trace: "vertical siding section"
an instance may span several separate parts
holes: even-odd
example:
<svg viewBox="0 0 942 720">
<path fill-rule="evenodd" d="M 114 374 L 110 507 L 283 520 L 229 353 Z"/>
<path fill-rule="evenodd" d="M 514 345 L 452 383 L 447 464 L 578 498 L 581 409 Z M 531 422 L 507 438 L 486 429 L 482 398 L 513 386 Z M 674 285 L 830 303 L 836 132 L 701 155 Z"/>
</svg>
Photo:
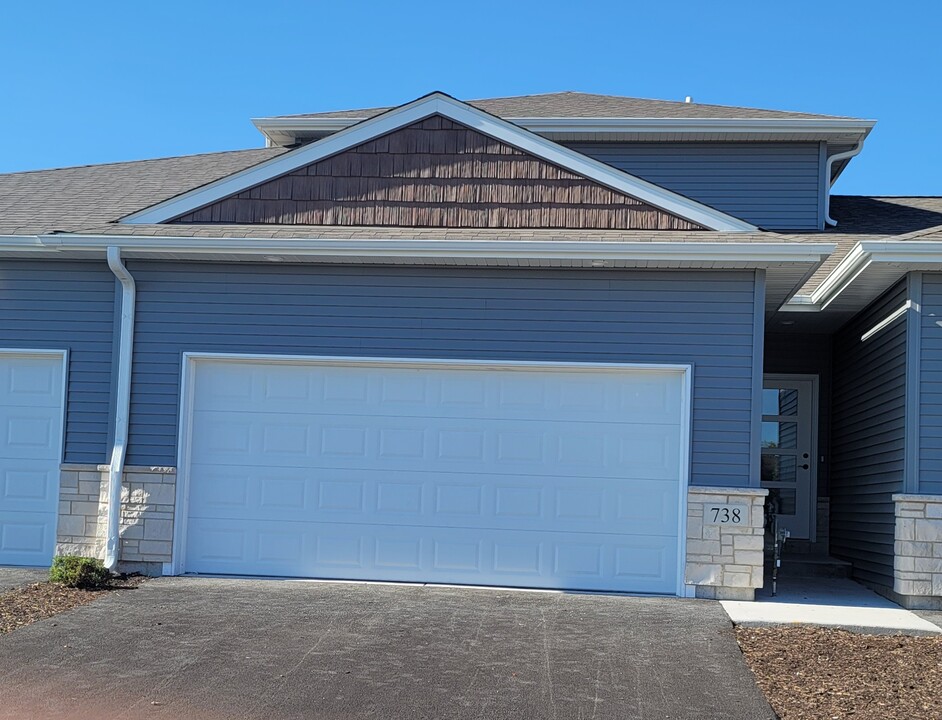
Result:
<svg viewBox="0 0 942 720">
<path fill-rule="evenodd" d="M 568 147 L 651 182 L 767 229 L 818 230 L 823 228 L 821 147 L 819 143 L 565 143 Z"/>
<path fill-rule="evenodd" d="M 905 278 L 852 320 L 834 337 L 833 395 L 832 399 L 831 552 L 853 562 L 856 574 L 863 579 L 892 587 L 895 519 L 892 495 L 904 490 L 907 345 L 907 326 L 905 315 L 863 342 L 861 336 L 903 305 L 908 297 Z"/>
<path fill-rule="evenodd" d="M 129 464 L 175 465 L 180 374 L 183 351 L 198 352 L 597 362 L 693 363 L 694 369 L 692 480 L 695 484 L 749 486 L 750 480 L 754 348 L 753 334 L 756 275 L 750 271 L 569 271 L 301 266 L 215 265 L 192 263 L 129 263 L 138 285 L 135 357 L 132 397 Z"/>
<path fill-rule="evenodd" d="M 112 338 L 115 303 L 114 277 L 104 263 L 10 260 L 1 259 L 0 264 L 0 347 L 32 349 L 68 349 L 69 358 L 64 461 L 79 463 L 100 463 L 106 460 L 112 367 Z"/>
<path fill-rule="evenodd" d="M 917 492 L 929 494 L 942 494 L 942 324 L 942 274 L 924 273 L 922 277 L 922 297 L 919 330 L 919 393 L 920 399 L 918 436 L 919 444 L 918 467 L 918 487 L 913 489 Z"/>
</svg>

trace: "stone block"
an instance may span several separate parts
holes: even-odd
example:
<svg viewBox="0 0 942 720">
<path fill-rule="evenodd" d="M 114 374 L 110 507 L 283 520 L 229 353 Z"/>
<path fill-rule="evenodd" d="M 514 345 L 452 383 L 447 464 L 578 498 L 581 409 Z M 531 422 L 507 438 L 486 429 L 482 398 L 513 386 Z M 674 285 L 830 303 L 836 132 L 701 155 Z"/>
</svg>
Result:
<svg viewBox="0 0 942 720">
<path fill-rule="evenodd" d="M 735 553 L 736 564 L 740 564 L 756 566 L 762 566 L 764 562 L 764 555 L 762 551 L 747 550 L 737 551 Z"/>
<path fill-rule="evenodd" d="M 931 595 L 938 597 L 942 597 L 942 574 L 933 574 L 931 582 Z"/>
<path fill-rule="evenodd" d="M 932 519 L 917 519 L 915 522 L 915 537 L 916 541 L 927 542 L 942 542 L 942 520 Z"/>
<path fill-rule="evenodd" d="M 130 524 L 125 525 L 123 524 L 120 530 L 120 535 L 122 538 L 133 539 L 142 539 L 145 535 L 144 524 L 135 522 Z"/>
<path fill-rule="evenodd" d="M 718 564 L 686 563 L 685 581 L 687 584 L 704 585 L 720 584 L 722 576 L 722 567 Z"/>
<path fill-rule="evenodd" d="M 79 474 L 75 472 L 64 471 L 60 473 L 60 491 L 64 489 L 77 489 L 79 481 Z"/>
<path fill-rule="evenodd" d="M 85 515 L 61 515 L 58 519 L 58 526 L 57 531 L 59 535 L 77 536 L 81 536 L 85 534 Z"/>
<path fill-rule="evenodd" d="M 926 505 L 925 517 L 929 519 L 942 519 L 942 502 L 938 503 L 934 503 Z"/>
<path fill-rule="evenodd" d="M 711 540 L 706 540 L 688 539 L 687 544 L 687 552 L 692 554 L 705 555 L 717 555 L 721 553 L 721 546 L 719 542 Z"/>
<path fill-rule="evenodd" d="M 708 525 L 703 527 L 702 536 L 703 540 L 720 540 L 721 536 L 721 530 L 719 526 L 714 526 Z"/>
<path fill-rule="evenodd" d="M 751 572 L 751 581 L 750 585 L 754 588 L 762 588 L 764 585 L 764 567 L 754 567 Z"/>
<path fill-rule="evenodd" d="M 927 542 L 895 541 L 894 546 L 895 554 L 900 555 L 914 557 L 933 557 L 933 548 L 932 543 Z"/>
<path fill-rule="evenodd" d="M 753 588 L 739 588 L 720 586 L 698 586 L 695 591 L 697 598 L 705 599 L 720 600 L 753 601 L 755 598 L 755 592 Z"/>
<path fill-rule="evenodd" d="M 738 535 L 734 537 L 734 548 L 737 550 L 755 550 L 762 551 L 764 547 L 764 537 L 756 535 Z"/>
<path fill-rule="evenodd" d="M 915 572 L 930 573 L 942 573 L 942 558 L 927 558 L 919 557 L 917 558 L 913 558 Z"/>
<path fill-rule="evenodd" d="M 70 515 L 81 515 L 97 517 L 99 512 L 99 504 L 91 502 L 73 501 L 71 504 Z"/>
<path fill-rule="evenodd" d="M 751 573 L 739 573 L 726 571 L 723 575 L 723 585 L 729 587 L 735 587 L 740 588 L 747 587 L 751 587 Z"/>
<path fill-rule="evenodd" d="M 911 541 L 915 540 L 915 523 L 914 519 L 906 518 L 897 518 L 896 522 L 895 537 L 896 540 L 906 540 Z"/>
<path fill-rule="evenodd" d="M 164 557 L 169 562 L 172 549 L 170 541 L 141 540 L 139 546 L 141 554 L 151 555 Z"/>
<path fill-rule="evenodd" d="M 160 483 L 149 483 L 146 488 L 148 499 L 148 503 L 152 505 L 173 505 L 175 500 L 175 485 Z"/>
<path fill-rule="evenodd" d="M 899 572 L 911 572 L 915 571 L 915 564 L 916 558 L 896 555 L 894 559 L 894 571 Z"/>
<path fill-rule="evenodd" d="M 169 520 L 146 518 L 144 520 L 144 537 L 148 540 L 159 540 L 172 541 L 173 533 L 173 523 Z"/>
</svg>

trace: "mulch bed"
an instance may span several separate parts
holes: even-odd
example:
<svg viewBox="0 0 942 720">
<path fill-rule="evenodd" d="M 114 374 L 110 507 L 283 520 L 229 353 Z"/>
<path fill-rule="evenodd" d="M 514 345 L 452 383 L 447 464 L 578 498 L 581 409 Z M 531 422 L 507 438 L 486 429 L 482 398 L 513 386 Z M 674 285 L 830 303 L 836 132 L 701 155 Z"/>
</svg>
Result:
<svg viewBox="0 0 942 720">
<path fill-rule="evenodd" d="M 843 720 L 848 717 L 857 720 L 924 720 L 942 718 L 942 637 L 918 637 L 898 635 L 863 635 L 836 629 L 804 627 L 745 628 L 736 628 L 737 639 L 757 682 L 781 720 Z"/>
<path fill-rule="evenodd" d="M 18 628 L 85 604 L 111 592 L 136 588 L 147 579 L 141 576 L 119 576 L 111 580 L 107 588 L 95 590 L 86 590 L 70 588 L 51 582 L 42 582 L 26 585 L 0 594 L 0 635 L 11 632 Z"/>
</svg>

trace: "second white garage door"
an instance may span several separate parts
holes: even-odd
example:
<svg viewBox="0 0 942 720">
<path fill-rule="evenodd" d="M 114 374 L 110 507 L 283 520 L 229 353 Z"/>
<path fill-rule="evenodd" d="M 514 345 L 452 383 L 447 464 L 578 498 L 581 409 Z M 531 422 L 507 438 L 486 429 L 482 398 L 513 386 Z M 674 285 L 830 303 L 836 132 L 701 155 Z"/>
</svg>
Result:
<svg viewBox="0 0 942 720">
<path fill-rule="evenodd" d="M 190 360 L 186 445 L 188 450 L 185 570 L 189 572 L 408 581 L 668 593 L 678 592 L 679 493 L 686 487 L 687 393 L 683 369 L 408 363 L 283 362 L 206 358 Z"/>
</svg>

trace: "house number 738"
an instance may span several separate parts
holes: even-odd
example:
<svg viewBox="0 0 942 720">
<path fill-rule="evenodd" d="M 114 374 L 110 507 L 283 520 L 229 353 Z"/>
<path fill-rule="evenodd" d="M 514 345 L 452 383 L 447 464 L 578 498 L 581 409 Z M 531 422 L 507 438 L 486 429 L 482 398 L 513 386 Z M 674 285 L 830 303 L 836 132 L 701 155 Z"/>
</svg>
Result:
<svg viewBox="0 0 942 720">
<path fill-rule="evenodd" d="M 706 524 L 717 525 L 748 525 L 748 506 L 741 504 L 723 504 L 721 505 L 711 505 L 706 507 L 705 520 Z"/>
</svg>

